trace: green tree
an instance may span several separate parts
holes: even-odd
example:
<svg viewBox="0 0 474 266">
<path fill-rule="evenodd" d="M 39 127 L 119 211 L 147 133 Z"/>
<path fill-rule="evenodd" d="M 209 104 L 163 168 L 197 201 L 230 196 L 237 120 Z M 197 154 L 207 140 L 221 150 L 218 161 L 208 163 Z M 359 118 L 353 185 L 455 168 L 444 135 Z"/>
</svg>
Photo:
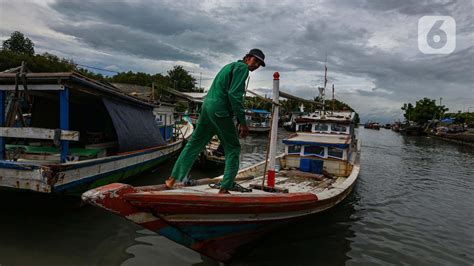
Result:
<svg viewBox="0 0 474 266">
<path fill-rule="evenodd" d="M 21 32 L 17 31 L 16 31 L 11 34 L 9 39 L 3 41 L 3 49 L 6 50 L 21 54 L 34 55 L 34 43 L 28 38 L 24 36 Z"/>
<path fill-rule="evenodd" d="M 41 55 L 31 55 L 13 52 L 9 50 L 2 50 L 0 53 L 0 71 L 2 71 L 20 66 L 23 60 L 27 64 L 27 68 L 33 72 L 66 72 L 73 71 L 75 68 L 74 64 L 72 60 L 64 59 L 51 54 L 45 53 Z"/>
<path fill-rule="evenodd" d="M 244 108 L 247 109 L 259 109 L 264 110 L 271 111 L 271 103 L 255 96 L 246 96 L 245 99 L 244 104 Z"/>
<path fill-rule="evenodd" d="M 414 108 L 412 104 L 410 103 L 404 103 L 404 104 L 401 109 L 401 110 L 405 111 L 404 116 L 407 121 L 412 121 L 412 119 L 414 116 L 413 111 L 414 113 Z"/>
<path fill-rule="evenodd" d="M 137 72 L 127 71 L 129 72 L 124 72 L 118 73 L 110 78 L 110 82 L 126 83 L 139 85 L 144 86 L 151 86 L 153 79 L 152 75 L 145 73 L 141 72 Z"/>
<path fill-rule="evenodd" d="M 431 120 L 442 117 L 445 112 L 450 110 L 444 106 L 436 106 L 436 100 L 432 100 L 425 97 L 424 99 L 418 100 L 414 106 L 410 103 L 406 104 L 406 102 L 401 109 L 405 111 L 404 117 L 409 121 L 413 121 L 419 124 L 424 124 Z"/>
<path fill-rule="evenodd" d="M 173 88 L 180 91 L 187 92 L 191 92 L 195 90 L 196 80 L 195 78 L 190 75 L 188 71 L 187 71 L 181 66 L 177 65 L 167 72 L 167 76 Z"/>
</svg>

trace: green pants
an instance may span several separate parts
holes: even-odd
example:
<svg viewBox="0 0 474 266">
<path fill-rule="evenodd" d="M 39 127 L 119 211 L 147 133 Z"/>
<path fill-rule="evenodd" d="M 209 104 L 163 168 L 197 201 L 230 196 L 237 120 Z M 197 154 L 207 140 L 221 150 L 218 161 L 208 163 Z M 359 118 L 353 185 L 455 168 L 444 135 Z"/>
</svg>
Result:
<svg viewBox="0 0 474 266">
<path fill-rule="evenodd" d="M 219 117 L 212 113 L 203 110 L 198 121 L 192 136 L 184 148 L 174 166 L 171 176 L 175 179 L 181 181 L 186 177 L 199 154 L 214 135 L 217 135 L 224 149 L 225 157 L 225 167 L 223 179 L 221 183 L 221 188 L 228 189 L 232 187 L 234 180 L 239 168 L 240 151 L 241 147 L 238 139 L 238 135 L 232 118 L 228 115 L 223 117 Z"/>
</svg>

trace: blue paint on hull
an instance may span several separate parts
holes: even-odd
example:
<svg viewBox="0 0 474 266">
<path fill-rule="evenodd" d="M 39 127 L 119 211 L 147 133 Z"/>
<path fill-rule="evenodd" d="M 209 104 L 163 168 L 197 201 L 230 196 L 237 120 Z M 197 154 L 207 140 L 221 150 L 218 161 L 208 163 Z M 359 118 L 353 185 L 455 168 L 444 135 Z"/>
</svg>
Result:
<svg viewBox="0 0 474 266">
<path fill-rule="evenodd" d="M 244 224 L 220 225 L 198 225 L 200 226 L 192 225 L 180 225 L 179 229 L 184 233 L 199 241 L 208 240 L 224 237 L 230 235 L 238 234 L 255 231 L 262 226 L 261 224 L 249 223 Z"/>
</svg>

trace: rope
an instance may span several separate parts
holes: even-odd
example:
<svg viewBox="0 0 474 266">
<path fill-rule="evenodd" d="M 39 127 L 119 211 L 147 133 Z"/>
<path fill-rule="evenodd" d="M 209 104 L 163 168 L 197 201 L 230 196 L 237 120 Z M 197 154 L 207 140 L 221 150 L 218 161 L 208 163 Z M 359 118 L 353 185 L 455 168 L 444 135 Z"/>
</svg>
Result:
<svg viewBox="0 0 474 266">
<path fill-rule="evenodd" d="M 231 191 L 235 191 L 239 192 L 244 193 L 252 192 L 252 189 L 246 188 L 235 182 L 234 182 L 232 186 L 229 190 Z M 216 189 L 220 189 L 221 187 L 221 182 L 216 182 L 218 183 L 211 183 L 210 182 L 209 187 Z"/>
</svg>

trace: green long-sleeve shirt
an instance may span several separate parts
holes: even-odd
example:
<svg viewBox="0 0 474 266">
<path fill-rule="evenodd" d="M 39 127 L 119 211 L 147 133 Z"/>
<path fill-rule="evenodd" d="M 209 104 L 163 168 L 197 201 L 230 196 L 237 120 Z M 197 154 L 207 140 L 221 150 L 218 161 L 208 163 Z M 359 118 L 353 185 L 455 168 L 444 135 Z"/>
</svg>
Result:
<svg viewBox="0 0 474 266">
<path fill-rule="evenodd" d="M 245 91 L 245 82 L 249 74 L 248 66 L 241 60 L 228 64 L 222 68 L 215 78 L 207 95 L 204 102 L 203 108 L 219 117 L 223 117 L 235 115 L 238 121 L 242 125 L 246 125 L 244 105 L 243 107 Z"/>
</svg>

